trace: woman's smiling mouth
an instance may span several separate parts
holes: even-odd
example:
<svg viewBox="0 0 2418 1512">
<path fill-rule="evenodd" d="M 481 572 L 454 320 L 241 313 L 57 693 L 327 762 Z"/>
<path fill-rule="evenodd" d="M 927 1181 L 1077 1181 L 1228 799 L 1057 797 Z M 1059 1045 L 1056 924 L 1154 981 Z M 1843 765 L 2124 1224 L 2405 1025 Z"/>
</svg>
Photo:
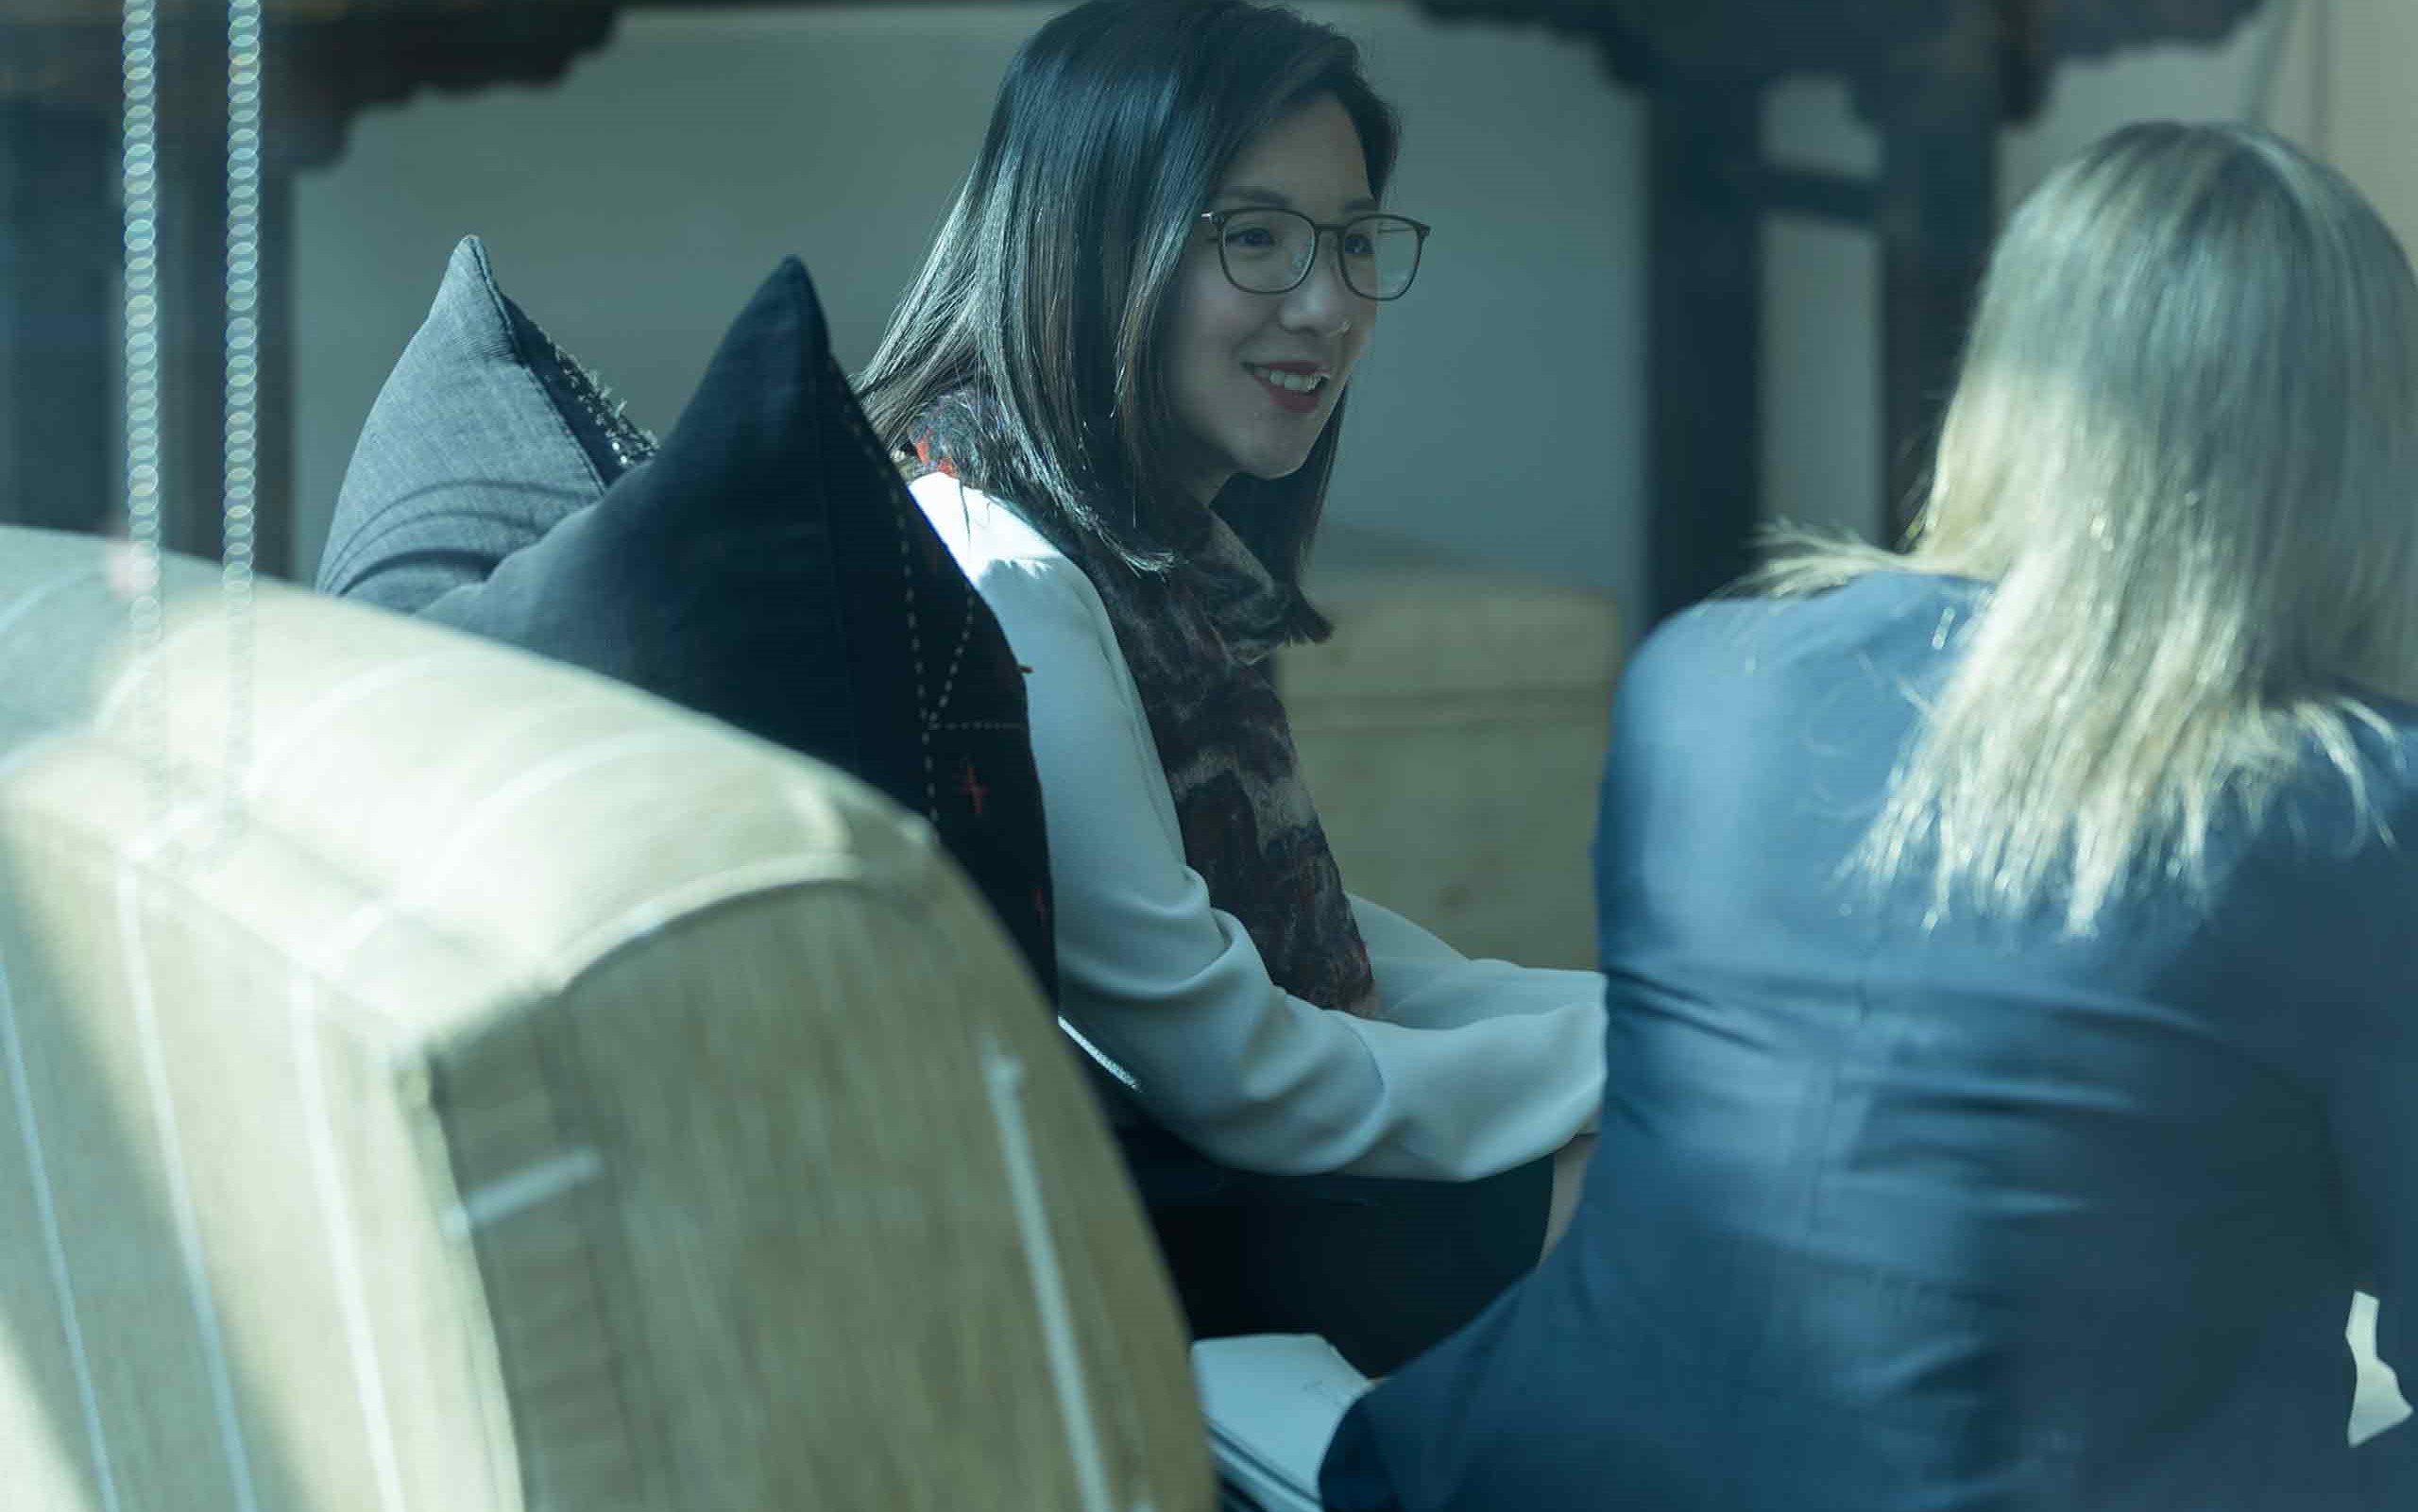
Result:
<svg viewBox="0 0 2418 1512">
<path fill-rule="evenodd" d="M 1260 382 L 1272 399 L 1285 409 L 1297 414 L 1310 413 L 1318 408 L 1320 395 L 1331 380 L 1325 372 L 1303 365 L 1270 366 L 1246 364 L 1248 369 Z"/>
</svg>

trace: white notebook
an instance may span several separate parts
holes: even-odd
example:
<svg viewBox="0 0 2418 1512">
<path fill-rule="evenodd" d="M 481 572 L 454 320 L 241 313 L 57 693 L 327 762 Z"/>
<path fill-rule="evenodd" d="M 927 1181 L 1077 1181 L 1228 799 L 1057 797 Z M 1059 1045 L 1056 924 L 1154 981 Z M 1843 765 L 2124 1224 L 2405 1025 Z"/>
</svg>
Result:
<svg viewBox="0 0 2418 1512">
<path fill-rule="evenodd" d="M 1220 1477 L 1269 1512 L 1319 1512 L 1318 1470 L 1344 1411 L 1372 1384 L 1320 1336 L 1266 1334 L 1200 1341 L 1190 1351 L 1198 1392 Z"/>
</svg>

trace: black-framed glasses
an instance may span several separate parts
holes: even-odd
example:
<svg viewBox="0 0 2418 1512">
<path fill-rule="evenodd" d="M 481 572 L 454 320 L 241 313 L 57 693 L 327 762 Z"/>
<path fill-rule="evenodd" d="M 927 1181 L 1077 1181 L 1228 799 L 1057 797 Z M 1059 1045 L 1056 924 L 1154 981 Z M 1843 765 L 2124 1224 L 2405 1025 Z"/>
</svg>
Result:
<svg viewBox="0 0 2418 1512">
<path fill-rule="evenodd" d="M 1325 233 L 1335 232 L 1338 268 L 1347 286 L 1360 297 L 1378 301 L 1396 299 L 1408 290 L 1417 273 L 1430 226 L 1394 213 L 1371 213 L 1341 223 L 1320 223 L 1292 210 L 1255 207 L 1205 212 L 1198 218 L 1212 226 L 1223 273 L 1234 286 L 1247 293 L 1275 295 L 1297 289 L 1308 277 Z"/>
</svg>

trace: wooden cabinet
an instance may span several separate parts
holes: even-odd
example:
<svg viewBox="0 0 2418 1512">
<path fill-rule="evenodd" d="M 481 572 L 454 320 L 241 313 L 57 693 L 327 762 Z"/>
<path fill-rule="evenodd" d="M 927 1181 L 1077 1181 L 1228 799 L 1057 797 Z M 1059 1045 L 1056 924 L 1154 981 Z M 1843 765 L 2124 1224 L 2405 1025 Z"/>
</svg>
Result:
<svg viewBox="0 0 2418 1512">
<path fill-rule="evenodd" d="M 1531 965 L 1592 968 L 1596 960 L 1591 850 L 1611 698 L 1623 644 L 1616 609 L 1608 596 L 1509 574 L 1475 569 L 1339 526 L 1321 544 L 1310 595 L 1337 626 L 1329 643 L 1282 653 L 1278 674 L 1304 774 L 1348 889 L 1414 919 L 1466 954 Z"/>
</svg>

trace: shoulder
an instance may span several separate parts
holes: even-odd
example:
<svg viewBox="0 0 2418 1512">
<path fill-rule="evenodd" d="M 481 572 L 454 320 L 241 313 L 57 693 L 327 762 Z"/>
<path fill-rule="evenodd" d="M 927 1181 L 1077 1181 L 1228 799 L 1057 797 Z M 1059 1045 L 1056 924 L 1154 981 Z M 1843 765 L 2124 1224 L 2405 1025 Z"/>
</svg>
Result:
<svg viewBox="0 0 2418 1512">
<path fill-rule="evenodd" d="M 997 563 L 1073 564 L 1004 501 L 936 470 L 909 484 L 910 494 L 970 578 L 978 575 L 979 569 Z"/>
<path fill-rule="evenodd" d="M 2367 807 L 2388 834 L 2404 842 L 2418 832 L 2418 706 L 2395 698 L 2361 691 L 2356 695 L 2351 735 L 2360 756 Z M 2398 854 L 2404 846 L 2397 842 L 2392 848 Z"/>
<path fill-rule="evenodd" d="M 1052 689 L 1097 683 L 1118 688 L 1126 683 L 1122 652 L 1105 604 L 1081 566 L 1044 538 L 1009 503 L 937 472 L 911 483 L 909 491 L 996 620 L 1021 663 L 1046 670 L 1046 682 Z"/>
<path fill-rule="evenodd" d="M 1823 592 L 1716 600 L 1681 612 L 1658 626 L 1629 661 L 1616 691 L 1611 738 L 1616 747 L 1635 751 L 1664 746 L 1761 753 L 1781 739 L 1792 752 L 1815 739 L 1848 753 L 1895 749 L 1918 706 L 1953 664 L 1964 628 L 1981 606 L 1979 585 L 1911 572 L 1877 571 Z"/>
<path fill-rule="evenodd" d="M 910 484 L 911 495 L 968 580 L 997 613 L 1003 610 L 1002 601 L 1102 613 L 1098 596 L 1080 566 L 1047 540 L 1008 502 L 935 471 Z"/>
<path fill-rule="evenodd" d="M 1979 609 L 1985 586 L 1975 581 L 1914 570 L 1876 569 L 1832 587 L 1805 592 L 1749 594 L 1710 600 L 1676 614 L 1657 629 L 1652 639 L 1702 654 L 1733 646 L 1809 646 L 1826 648 L 1889 639 L 1918 627 L 1928 638 L 1937 619 L 1950 611 L 1960 620 Z"/>
<path fill-rule="evenodd" d="M 1693 681 L 1724 675 L 1767 674 L 1795 667 L 1827 668 L 1851 661 L 1884 664 L 1929 658 L 1953 644 L 1953 634 L 1980 610 L 1984 587 L 1974 582 L 1913 571 L 1873 571 L 1837 587 L 1807 594 L 1726 598 L 1706 602 L 1673 616 L 1653 631 L 1634 655 L 1629 675 Z"/>
</svg>

